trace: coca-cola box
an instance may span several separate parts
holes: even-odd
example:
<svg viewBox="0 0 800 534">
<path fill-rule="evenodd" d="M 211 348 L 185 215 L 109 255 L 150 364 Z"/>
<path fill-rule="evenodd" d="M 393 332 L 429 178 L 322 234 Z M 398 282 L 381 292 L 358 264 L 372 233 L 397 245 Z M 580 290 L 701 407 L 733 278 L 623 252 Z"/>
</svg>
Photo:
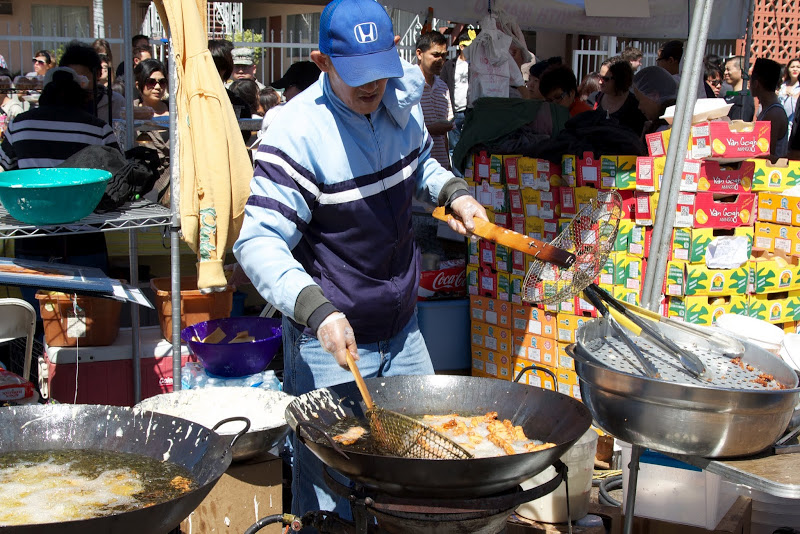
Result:
<svg viewBox="0 0 800 534">
<path fill-rule="evenodd" d="M 466 268 L 462 261 L 460 265 L 452 266 L 430 271 L 422 271 L 418 291 L 418 300 L 429 300 L 451 298 L 461 298 L 465 297 L 467 293 L 466 284 Z"/>
</svg>

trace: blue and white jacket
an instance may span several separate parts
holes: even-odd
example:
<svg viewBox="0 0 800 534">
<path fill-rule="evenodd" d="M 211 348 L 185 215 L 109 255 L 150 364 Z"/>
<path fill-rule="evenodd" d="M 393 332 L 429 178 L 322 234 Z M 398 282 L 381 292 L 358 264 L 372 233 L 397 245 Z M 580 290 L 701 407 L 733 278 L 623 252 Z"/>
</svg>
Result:
<svg viewBox="0 0 800 534">
<path fill-rule="evenodd" d="M 387 339 L 401 330 L 411 318 L 415 308 L 419 276 L 419 257 L 412 234 L 412 196 L 423 202 L 442 205 L 465 192 L 466 183 L 441 167 L 430 154 L 433 143 L 425 127 L 420 103 L 424 82 L 419 68 L 404 62 L 405 77 L 389 80 L 380 106 L 368 117 L 351 111 L 334 93 L 324 72 L 319 81 L 291 100 L 271 124 L 255 156 L 255 171 L 242 230 L 233 250 L 236 257 L 262 296 L 313 336 L 322 319 L 337 309 L 347 316 L 361 344 Z"/>
</svg>

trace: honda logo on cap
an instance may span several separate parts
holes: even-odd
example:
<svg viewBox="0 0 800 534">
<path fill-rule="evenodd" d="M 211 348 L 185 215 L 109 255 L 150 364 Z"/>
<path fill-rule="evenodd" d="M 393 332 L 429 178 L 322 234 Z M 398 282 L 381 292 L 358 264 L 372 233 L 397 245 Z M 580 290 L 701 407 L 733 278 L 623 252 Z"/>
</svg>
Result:
<svg viewBox="0 0 800 534">
<path fill-rule="evenodd" d="M 371 43 L 377 41 L 378 37 L 377 25 L 373 22 L 368 22 L 366 23 L 359 24 L 354 27 L 355 37 L 358 43 L 363 44 Z"/>
</svg>

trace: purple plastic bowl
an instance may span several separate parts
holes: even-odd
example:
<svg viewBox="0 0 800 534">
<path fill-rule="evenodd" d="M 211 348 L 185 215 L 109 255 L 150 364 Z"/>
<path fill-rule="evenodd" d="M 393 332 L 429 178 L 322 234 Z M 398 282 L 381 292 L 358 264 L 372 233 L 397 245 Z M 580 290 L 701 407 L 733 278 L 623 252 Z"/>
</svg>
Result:
<svg viewBox="0 0 800 534">
<path fill-rule="evenodd" d="M 275 356 L 282 340 L 281 319 L 254 317 L 232 317 L 201 322 L 184 328 L 180 334 L 183 340 L 209 373 L 221 377 L 238 377 L 251 375 L 263 371 Z M 215 344 L 193 341 L 192 337 L 204 339 L 218 328 L 226 333 L 226 337 L 221 343 Z M 226 341 L 233 339 L 237 333 L 245 330 L 256 339 L 252 342 L 230 344 Z"/>
</svg>

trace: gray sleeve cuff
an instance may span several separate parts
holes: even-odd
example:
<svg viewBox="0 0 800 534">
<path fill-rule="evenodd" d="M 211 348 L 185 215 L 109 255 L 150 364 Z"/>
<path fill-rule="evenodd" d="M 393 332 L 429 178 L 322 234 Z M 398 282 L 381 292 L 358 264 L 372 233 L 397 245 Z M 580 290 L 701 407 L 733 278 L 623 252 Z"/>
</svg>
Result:
<svg viewBox="0 0 800 534">
<path fill-rule="evenodd" d="M 439 206 L 449 207 L 453 200 L 464 195 L 469 194 L 469 191 L 467 183 L 463 178 L 453 177 L 445 183 L 441 190 L 437 200 Z"/>
<path fill-rule="evenodd" d="M 325 297 L 320 287 L 316 285 L 311 285 L 304 288 L 298 296 L 295 304 L 294 315 L 294 320 L 299 323 L 307 326 L 316 332 L 319 325 L 329 314 L 338 310 Z"/>
</svg>

